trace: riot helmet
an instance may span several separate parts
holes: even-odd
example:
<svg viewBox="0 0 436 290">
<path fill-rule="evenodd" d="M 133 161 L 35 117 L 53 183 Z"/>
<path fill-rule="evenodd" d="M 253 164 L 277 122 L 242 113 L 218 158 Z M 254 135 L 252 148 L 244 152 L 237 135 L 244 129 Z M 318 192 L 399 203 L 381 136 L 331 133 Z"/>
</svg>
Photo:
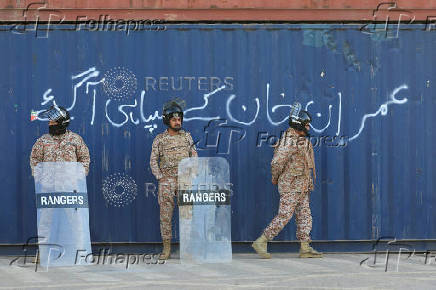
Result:
<svg viewBox="0 0 436 290">
<path fill-rule="evenodd" d="M 310 113 L 304 110 L 301 110 L 301 105 L 299 102 L 295 102 L 291 107 L 290 115 L 289 120 L 289 126 L 295 129 L 296 130 L 305 132 L 306 135 L 308 135 L 307 129 L 305 128 L 307 124 L 311 123 L 312 119 Z"/>
<path fill-rule="evenodd" d="M 170 127 L 170 119 L 174 117 L 180 117 L 183 124 L 183 113 L 184 101 L 183 101 L 179 99 L 175 99 L 169 101 L 164 104 L 162 114 L 163 118 L 163 122 L 166 126 Z M 177 128 L 172 128 L 173 129 L 177 130 Z"/>
<path fill-rule="evenodd" d="M 68 111 L 63 107 L 54 104 L 47 110 L 42 112 L 37 116 L 39 117 L 46 118 L 50 121 L 54 121 L 54 122 L 58 123 L 54 125 L 49 125 L 49 133 L 52 135 L 60 135 L 65 133 L 66 132 L 66 128 L 69 126 L 70 122 L 70 115 Z"/>
</svg>

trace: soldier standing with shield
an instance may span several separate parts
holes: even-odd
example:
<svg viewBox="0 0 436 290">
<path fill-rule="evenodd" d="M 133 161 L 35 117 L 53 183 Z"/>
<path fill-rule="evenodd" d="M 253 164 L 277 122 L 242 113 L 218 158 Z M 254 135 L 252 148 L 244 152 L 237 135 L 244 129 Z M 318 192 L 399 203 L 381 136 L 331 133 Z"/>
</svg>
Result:
<svg viewBox="0 0 436 290">
<path fill-rule="evenodd" d="M 300 258 L 319 258 L 323 255 L 309 246 L 312 223 L 312 218 L 309 203 L 309 199 L 310 193 L 313 189 L 316 175 L 313 148 L 308 136 L 308 132 L 310 128 L 311 117 L 307 111 L 301 110 L 301 104 L 295 103 L 291 110 L 289 121 L 290 126 L 285 133 L 276 146 L 271 164 L 272 184 L 277 185 L 280 195 L 280 201 L 278 213 L 273 219 L 263 233 L 252 245 L 256 252 L 263 258 L 269 259 L 271 256 L 267 251 L 267 242 L 273 239 L 286 225 L 290 220 L 295 211 L 296 214 L 297 238 L 301 243 L 300 252 L 299 254 Z M 312 178 L 311 171 L 313 171 L 313 180 Z"/>
<path fill-rule="evenodd" d="M 73 265 L 75 251 L 82 249 L 91 252 L 88 215 L 87 200 L 79 209 L 61 208 L 56 208 L 52 205 L 45 209 L 38 202 L 41 194 L 53 193 L 72 194 L 71 200 L 78 200 L 86 197 L 81 194 L 86 193 L 86 176 L 89 171 L 90 157 L 88 148 L 80 136 L 66 129 L 70 122 L 70 115 L 66 109 L 55 104 L 45 111 L 39 114 L 37 118 L 47 118 L 49 122 L 49 134 L 45 134 L 36 141 L 32 148 L 30 159 L 32 174 L 35 178 L 37 201 L 38 237 L 46 239 L 48 243 L 59 243 L 64 247 L 63 260 L 51 259 L 50 250 L 40 245 L 36 263 L 39 263 L 40 253 L 43 264 L 54 263 L 58 262 L 63 265 Z"/>
<path fill-rule="evenodd" d="M 163 250 L 159 259 L 166 259 L 170 258 L 172 233 L 171 222 L 175 205 L 174 199 L 177 194 L 178 182 L 178 165 L 181 160 L 188 157 L 198 157 L 193 140 L 190 133 L 181 129 L 183 121 L 183 103 L 179 100 L 173 100 L 164 104 L 162 116 L 164 124 L 168 127 L 164 132 L 157 135 L 153 141 L 150 159 L 150 166 L 153 174 L 159 183 L 158 188 L 158 201 L 160 208 L 160 225 L 161 235 L 163 242 Z"/>
</svg>

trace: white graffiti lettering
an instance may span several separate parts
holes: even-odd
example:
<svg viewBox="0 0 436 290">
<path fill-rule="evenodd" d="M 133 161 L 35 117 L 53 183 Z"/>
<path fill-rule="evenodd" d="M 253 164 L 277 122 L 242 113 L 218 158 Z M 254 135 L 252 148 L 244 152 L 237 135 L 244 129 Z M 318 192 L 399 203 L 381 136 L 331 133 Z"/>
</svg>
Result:
<svg viewBox="0 0 436 290">
<path fill-rule="evenodd" d="M 146 90 L 142 90 L 140 95 L 139 108 L 138 113 L 138 101 L 134 96 L 131 104 L 125 104 L 126 100 L 131 100 L 128 98 L 113 101 L 118 103 L 116 109 L 109 110 L 109 106 L 113 103 L 111 98 L 106 98 L 104 111 L 106 119 L 113 127 L 118 128 L 122 127 L 129 122 L 135 126 L 142 124 L 143 128 L 147 130 L 151 134 L 158 126 L 156 121 L 163 119 L 156 108 L 150 114 L 143 112 L 146 105 Z M 90 120 L 91 127 L 95 124 L 96 112 L 97 105 L 96 102 L 99 98 L 105 78 L 97 79 L 101 74 L 94 66 L 87 70 L 72 76 L 71 79 L 76 82 L 73 86 L 72 103 L 66 110 L 70 111 L 74 109 L 78 99 L 79 89 L 85 84 L 85 94 L 89 96 L 92 100 L 92 114 Z M 236 117 L 232 112 L 238 111 L 235 100 L 237 97 L 236 93 L 224 96 L 225 104 L 225 113 L 228 120 L 238 125 L 245 126 L 252 126 L 258 119 L 262 107 L 260 98 L 251 99 L 256 103 L 256 109 L 248 107 L 246 104 L 239 105 L 239 113 L 242 108 L 242 114 L 252 114 L 252 118 L 249 117 L 243 121 L 240 114 Z M 227 91 L 226 85 L 223 85 L 210 92 L 203 94 L 203 105 L 189 108 L 184 111 L 184 121 L 188 122 L 195 120 L 208 122 L 212 120 L 222 119 L 221 115 L 204 116 L 204 111 L 209 107 L 212 97 L 216 98 Z M 407 85 L 403 84 L 392 91 L 387 102 L 381 104 L 376 112 L 364 114 L 360 122 L 360 126 L 358 130 L 348 141 L 352 141 L 359 137 L 364 130 L 366 121 L 379 115 L 386 116 L 388 112 L 388 106 L 394 104 L 400 105 L 405 104 L 408 100 L 407 98 L 397 99 L 396 96 L 401 90 L 409 89 Z M 278 121 L 273 120 L 272 114 L 276 113 L 280 108 L 290 108 L 292 103 L 297 99 L 289 100 L 284 104 L 278 104 L 271 106 L 270 93 L 270 83 L 266 83 L 266 98 L 265 102 L 266 118 L 269 124 L 273 126 L 278 126 L 287 121 L 289 117 L 289 115 Z M 337 92 L 338 98 L 337 121 L 336 136 L 341 135 L 342 113 L 342 92 Z M 56 104 L 54 94 L 52 88 L 48 88 L 42 95 L 42 99 L 41 106 L 47 106 L 51 103 Z M 333 104 L 328 104 L 328 120 L 324 127 L 320 128 L 316 128 L 311 124 L 313 131 L 319 134 L 331 127 L 332 121 L 332 114 Z M 121 113 L 122 121 L 116 122 L 114 118 L 110 116 L 110 112 L 114 112 Z M 309 100 L 305 106 L 305 111 L 314 104 L 314 100 Z M 287 99 L 285 93 L 279 93 L 283 100 Z M 314 116 L 321 118 L 322 114 L 318 111 Z M 37 114 L 45 110 L 34 110 Z M 44 119 L 38 118 L 39 121 L 48 121 Z M 212 107 L 216 110 L 217 106 Z"/>
</svg>

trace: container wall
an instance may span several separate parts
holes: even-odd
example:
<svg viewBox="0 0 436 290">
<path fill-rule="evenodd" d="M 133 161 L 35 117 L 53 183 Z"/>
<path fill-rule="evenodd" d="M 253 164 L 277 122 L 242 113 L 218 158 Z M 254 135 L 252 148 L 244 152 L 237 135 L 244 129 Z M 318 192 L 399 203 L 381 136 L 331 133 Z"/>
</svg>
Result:
<svg viewBox="0 0 436 290">
<path fill-rule="evenodd" d="M 30 120 L 31 111 L 43 110 L 55 102 L 69 109 L 73 118 L 70 129 L 80 134 L 88 145 L 92 158 L 88 184 L 91 236 L 92 242 L 160 242 L 159 211 L 155 189 L 157 184 L 148 165 L 153 138 L 165 129 L 161 119 L 161 109 L 164 102 L 173 97 L 186 99 L 184 127 L 191 132 L 201 156 L 222 156 L 230 162 L 232 189 L 232 240 L 246 241 L 255 239 L 276 213 L 279 199 L 278 189 L 271 184 L 270 164 L 273 152 L 272 144 L 288 126 L 289 105 L 298 99 L 313 115 L 312 142 L 315 148 L 317 179 L 315 190 L 311 195 L 314 240 L 365 240 L 388 236 L 404 239 L 432 239 L 436 238 L 434 183 L 436 176 L 433 163 L 435 155 L 434 112 L 436 107 L 433 89 L 436 83 L 434 68 L 436 34 L 424 30 L 422 26 L 406 26 L 394 37 L 394 31 L 366 33 L 357 26 L 333 25 L 167 25 L 162 31 L 96 31 L 68 29 L 64 26 L 54 28 L 45 38 L 36 36 L 35 31 L 20 34 L 9 31 L 6 25 L 0 35 L 0 62 L 3 68 L 0 72 L 0 159 L 0 243 L 22 243 L 36 234 L 36 215 L 33 178 L 29 166 L 30 151 L 37 138 L 48 131 L 48 122 Z M 293 219 L 276 240 L 295 240 L 295 227 Z M 174 238 L 178 240 L 178 217 L 174 216 Z"/>
</svg>

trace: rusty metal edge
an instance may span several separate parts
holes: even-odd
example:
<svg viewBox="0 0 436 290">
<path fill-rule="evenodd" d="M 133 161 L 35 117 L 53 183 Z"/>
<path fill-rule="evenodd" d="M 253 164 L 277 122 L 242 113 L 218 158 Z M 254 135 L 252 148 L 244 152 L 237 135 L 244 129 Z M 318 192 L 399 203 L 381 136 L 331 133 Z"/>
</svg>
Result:
<svg viewBox="0 0 436 290">
<path fill-rule="evenodd" d="M 375 20 L 373 9 L 245 9 L 247 8 L 239 9 L 95 9 L 91 8 L 87 9 L 47 9 L 47 10 L 7 8 L 5 9 L 0 9 L 0 21 L 7 21 L 11 22 L 22 21 L 39 17 L 39 21 L 49 21 L 49 19 L 61 19 L 65 21 L 90 20 L 90 19 L 97 20 L 102 16 L 107 15 L 113 20 L 138 20 L 157 19 L 170 22 L 175 21 L 319 21 L 370 21 Z M 412 10 L 408 10 L 409 15 L 413 15 L 413 21 L 428 21 L 429 17 L 433 22 L 436 17 L 436 9 L 416 9 Z M 398 19 L 394 19 L 391 21 L 398 21 Z"/>
</svg>

